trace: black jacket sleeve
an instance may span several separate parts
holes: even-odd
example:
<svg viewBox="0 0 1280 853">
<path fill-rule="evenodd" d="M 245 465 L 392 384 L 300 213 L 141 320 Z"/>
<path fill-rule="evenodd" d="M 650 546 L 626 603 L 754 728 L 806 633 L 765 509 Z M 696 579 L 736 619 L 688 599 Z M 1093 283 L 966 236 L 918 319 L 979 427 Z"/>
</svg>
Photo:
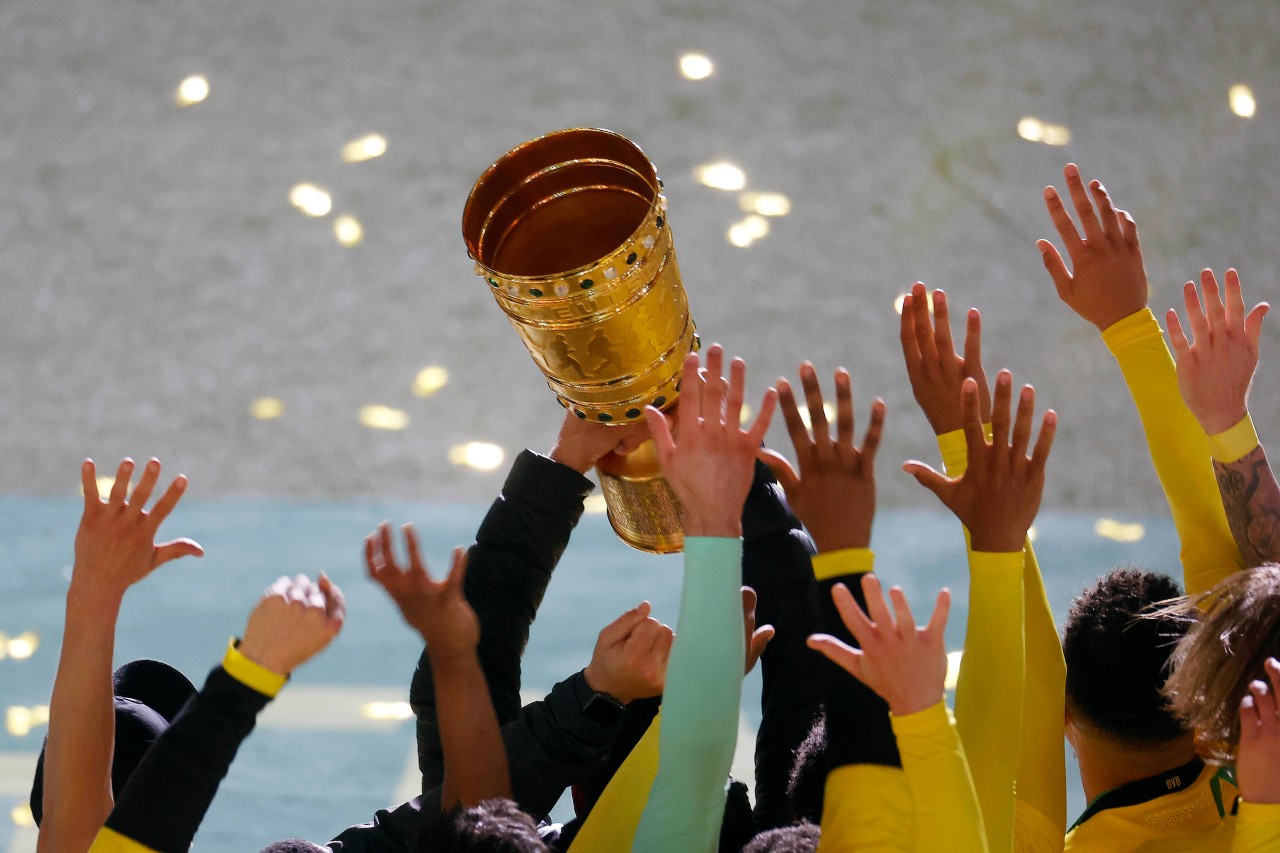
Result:
<svg viewBox="0 0 1280 853">
<path fill-rule="evenodd" d="M 186 853 L 242 741 L 252 732 L 258 714 L 270 699 L 238 681 L 219 666 L 212 671 L 200 692 L 183 707 L 170 726 L 145 755 L 117 800 L 105 826 L 161 853 Z"/>
</svg>

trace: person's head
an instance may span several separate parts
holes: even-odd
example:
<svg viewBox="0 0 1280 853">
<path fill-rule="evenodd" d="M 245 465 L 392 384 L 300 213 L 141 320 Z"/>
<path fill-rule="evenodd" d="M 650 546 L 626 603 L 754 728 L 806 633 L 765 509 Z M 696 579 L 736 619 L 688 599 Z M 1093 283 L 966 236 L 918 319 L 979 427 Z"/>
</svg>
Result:
<svg viewBox="0 0 1280 853">
<path fill-rule="evenodd" d="M 816 852 L 821 833 L 819 827 L 807 821 L 761 833 L 742 849 L 742 853 L 812 853 Z"/>
<path fill-rule="evenodd" d="M 827 752 L 826 719 L 825 713 L 819 713 L 815 719 L 808 734 L 797 748 L 787 784 L 787 798 L 791 820 L 804 820 L 820 823 L 822 818 L 824 793 L 828 769 Z"/>
<path fill-rule="evenodd" d="M 540 837 L 534 820 L 509 799 L 495 798 L 486 800 L 471 808 L 456 807 L 451 811 L 431 818 L 419 834 L 415 849 L 421 853 L 546 853 L 547 847 Z"/>
<path fill-rule="evenodd" d="M 111 771 L 112 789 L 118 794 L 123 790 L 134 771 L 152 745 L 157 741 L 188 700 L 197 693 L 196 688 L 181 672 L 163 662 L 146 659 L 127 662 L 113 672 L 114 735 Z M 45 753 L 43 747 L 36 766 L 29 803 L 35 821 L 38 826 L 43 820 L 44 776 Z"/>
<path fill-rule="evenodd" d="M 329 848 L 320 846 L 312 842 L 302 839 L 288 839 L 276 842 L 263 849 L 260 853 L 331 853 Z"/>
<path fill-rule="evenodd" d="M 1268 681 L 1263 665 L 1268 657 L 1280 655 L 1280 565 L 1270 564 L 1232 574 L 1207 593 L 1186 599 L 1168 610 L 1172 614 L 1186 616 L 1190 627 L 1173 652 L 1173 671 L 1164 688 L 1174 712 L 1196 730 L 1210 756 L 1222 762 L 1233 762 L 1240 735 L 1238 708 L 1252 680 Z"/>
<path fill-rule="evenodd" d="M 1100 738 L 1135 749 L 1171 742 L 1186 735 L 1190 730 L 1169 708 L 1162 693 L 1174 647 L 1186 630 L 1185 620 L 1170 614 L 1150 616 L 1156 606 L 1182 594 L 1176 582 L 1167 576 L 1130 568 L 1117 568 L 1080 594 L 1072 603 L 1064 629 L 1063 648 L 1066 665 L 1066 700 L 1068 737 L 1074 742 L 1077 734 Z"/>
</svg>

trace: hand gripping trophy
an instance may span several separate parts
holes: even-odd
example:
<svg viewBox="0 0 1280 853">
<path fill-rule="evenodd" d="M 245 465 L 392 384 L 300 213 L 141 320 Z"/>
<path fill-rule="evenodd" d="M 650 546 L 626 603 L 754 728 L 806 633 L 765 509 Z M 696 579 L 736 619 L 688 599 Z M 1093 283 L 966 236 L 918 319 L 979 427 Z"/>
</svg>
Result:
<svg viewBox="0 0 1280 853">
<path fill-rule="evenodd" d="M 700 346 L 679 274 L 660 180 L 652 163 L 634 143 L 620 135 L 603 129 L 576 128 L 554 132 L 523 143 L 499 158 L 476 182 L 463 211 L 463 235 L 476 270 L 514 326 L 560 403 L 579 417 L 614 426 L 642 420 L 645 405 L 669 408 L 678 397 L 684 355 Z M 639 549 L 663 554 L 682 550 L 681 506 L 660 472 L 651 440 L 623 458 L 611 455 L 597 467 L 612 526 L 622 540 Z"/>
</svg>

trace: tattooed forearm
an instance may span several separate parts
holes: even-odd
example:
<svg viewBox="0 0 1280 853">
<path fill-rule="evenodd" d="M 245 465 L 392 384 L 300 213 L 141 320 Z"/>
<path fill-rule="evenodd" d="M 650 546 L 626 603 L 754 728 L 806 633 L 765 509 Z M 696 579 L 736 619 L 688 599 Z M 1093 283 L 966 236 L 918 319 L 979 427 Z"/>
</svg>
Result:
<svg viewBox="0 0 1280 853">
<path fill-rule="evenodd" d="M 1280 487 L 1268 462 L 1264 449 L 1260 445 L 1247 455 L 1231 463 L 1213 462 L 1219 488 L 1232 534 L 1248 565 L 1255 566 L 1267 562 L 1280 561 Z"/>
</svg>

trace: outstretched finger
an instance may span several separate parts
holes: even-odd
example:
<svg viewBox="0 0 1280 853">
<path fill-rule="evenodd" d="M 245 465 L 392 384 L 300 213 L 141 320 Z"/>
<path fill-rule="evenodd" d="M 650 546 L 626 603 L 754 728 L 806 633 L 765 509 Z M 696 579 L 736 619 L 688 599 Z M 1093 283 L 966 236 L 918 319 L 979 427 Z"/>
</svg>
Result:
<svg viewBox="0 0 1280 853">
<path fill-rule="evenodd" d="M 1045 414 L 1042 420 L 1040 431 L 1032 456 L 1031 464 L 1034 469 L 1043 470 L 1047 462 L 1056 432 L 1058 417 L 1054 410 L 1050 409 Z"/>
<path fill-rule="evenodd" d="M 413 575 L 429 576 L 419 548 L 419 542 L 416 530 L 412 523 L 405 523 L 402 528 L 409 560 L 409 573 Z"/>
<path fill-rule="evenodd" d="M 131 478 L 134 468 L 134 463 L 132 459 L 126 457 L 119 465 L 113 485 L 109 495 L 109 504 L 118 507 L 123 507 L 129 488 Z"/>
<path fill-rule="evenodd" d="M 735 429 L 741 424 L 745 381 L 745 363 L 743 359 L 736 357 L 731 360 L 729 385 L 724 412 L 724 424 L 731 429 Z"/>
<path fill-rule="evenodd" d="M 962 385 L 961 396 L 964 429 L 968 459 L 971 465 L 977 461 L 988 445 L 982 422 L 977 381 L 967 377 Z M 993 414 L 993 430 L 994 426 L 995 414 Z"/>
<path fill-rule="evenodd" d="M 459 595 L 465 597 L 464 591 L 468 560 L 468 549 L 458 546 L 453 549 L 450 571 L 444 582 L 445 588 L 455 592 Z"/>
<path fill-rule="evenodd" d="M 1100 221 L 1103 234 L 1109 238 L 1114 238 L 1120 236 L 1120 228 L 1112 201 L 1107 191 L 1100 181 L 1094 180 L 1089 183 L 1089 189 L 1097 209 L 1097 214 Z"/>
<path fill-rule="evenodd" d="M 1025 459 L 1032 429 L 1035 404 L 1035 392 L 1033 387 L 1029 385 L 1024 385 L 1020 392 L 1013 429 L 1013 439 L 1011 449 L 1012 458 L 1015 464 Z"/>
<path fill-rule="evenodd" d="M 757 450 L 757 458 L 767 466 L 781 485 L 789 499 L 793 499 L 802 482 L 787 459 L 778 452 L 766 447 L 762 447 Z"/>
<path fill-rule="evenodd" d="M 1166 324 L 1171 346 L 1174 352 L 1176 362 L 1182 364 L 1190 355 L 1190 345 L 1175 309 L 1171 308 L 1166 312 Z"/>
<path fill-rule="evenodd" d="M 186 538 L 182 538 L 164 543 L 155 546 L 153 562 L 153 568 L 157 568 L 161 565 L 175 559 L 188 556 L 201 557 L 204 552 L 203 548 L 193 540 Z"/>
<path fill-rule="evenodd" d="M 1209 269 L 1204 269 L 1201 274 L 1201 287 L 1207 315 L 1211 329 L 1224 329 L 1226 321 L 1226 314 L 1221 292 L 1214 273 Z"/>
<path fill-rule="evenodd" d="M 944 357 L 953 355 L 955 351 L 950 325 L 948 302 L 945 293 L 940 289 L 934 289 L 932 296 L 934 335 L 934 340 L 937 353 Z"/>
<path fill-rule="evenodd" d="M 916 460 L 908 460 L 902 464 L 902 470 L 914 477 L 918 483 L 931 491 L 946 504 L 947 496 L 954 484 L 952 480 L 923 462 Z"/>
<path fill-rule="evenodd" d="M 97 485 L 95 464 L 92 459 L 85 459 L 81 466 L 82 489 L 86 512 L 101 505 L 101 497 Z"/>
<path fill-rule="evenodd" d="M 860 650 L 852 648 L 833 636 L 825 634 L 813 634 L 808 637 L 806 643 L 808 647 L 820 653 L 851 675 L 863 682 L 863 654 Z"/>
<path fill-rule="evenodd" d="M 1009 431 L 1011 420 L 1012 374 L 1006 369 L 1002 369 L 997 375 L 991 417 L 994 447 L 1008 447 L 1010 438 Z M 971 456 L 971 461 L 975 458 Z"/>
<path fill-rule="evenodd" d="M 1264 318 L 1268 312 L 1270 307 L 1268 303 L 1262 302 L 1255 306 L 1244 319 L 1244 328 L 1246 340 L 1252 353 L 1257 353 Z"/>
<path fill-rule="evenodd" d="M 1209 332 L 1209 326 L 1205 310 L 1201 304 L 1200 296 L 1193 282 L 1189 281 L 1184 284 L 1183 290 L 1184 304 L 1186 309 L 1188 324 L 1194 337 L 1194 342 L 1208 342 Z"/>
<path fill-rule="evenodd" d="M 1060 299 L 1065 302 L 1071 298 L 1073 278 L 1056 247 L 1048 241 L 1042 239 L 1037 242 L 1037 247 L 1041 254 L 1043 263 L 1053 282 Z"/>
<path fill-rule="evenodd" d="M 876 627 L 859 605 L 845 584 L 837 583 L 831 590 L 833 603 L 845 626 L 862 643 L 870 638 Z"/>
<path fill-rule="evenodd" d="M 1076 164 L 1070 163 L 1064 169 L 1064 176 L 1066 184 L 1087 240 L 1091 242 L 1099 240 L 1103 237 L 1098 219 L 1085 187 L 1082 177 Z"/>
<path fill-rule="evenodd" d="M 852 450 L 854 446 L 855 415 L 850 373 L 843 367 L 838 367 L 835 373 L 837 440 L 838 447 L 846 451 Z"/>
<path fill-rule="evenodd" d="M 824 403 L 818 378 L 814 366 L 807 361 L 800 367 L 800 376 L 812 429 L 815 452 L 822 458 L 830 454 L 831 442 L 829 427 L 824 408 Z"/>
<path fill-rule="evenodd" d="M 938 593 L 934 610 L 924 631 L 928 642 L 939 645 L 943 643 L 951 602 L 951 594 L 949 589 L 945 587 Z"/>
<path fill-rule="evenodd" d="M 1241 285 L 1238 272 L 1235 268 L 1230 268 L 1225 272 L 1224 283 L 1224 297 L 1225 319 L 1229 330 L 1233 331 L 1242 327 L 1244 320 L 1245 308 Z"/>
<path fill-rule="evenodd" d="M 150 498 L 158 479 L 161 468 L 159 460 L 155 458 L 151 458 L 144 467 L 142 475 L 131 496 L 129 506 L 140 513 L 144 511 L 147 502 Z"/>
<path fill-rule="evenodd" d="M 1047 186 L 1044 190 L 1045 205 L 1051 220 L 1061 239 L 1069 257 L 1075 260 L 1083 246 L 1083 241 L 1063 203 L 1062 199 L 1057 190 L 1052 186 Z"/>
<path fill-rule="evenodd" d="M 901 638 L 906 639 L 914 635 L 916 628 L 916 623 L 909 604 L 901 587 L 896 585 L 890 588 L 889 594 L 895 616 L 896 632 Z"/>
<path fill-rule="evenodd" d="M 915 344 L 924 368 L 931 371 L 936 369 L 939 357 L 933 333 L 933 325 L 929 311 L 929 298 L 927 290 L 923 282 L 918 281 L 913 284 L 910 295 L 909 306 L 912 313 L 912 326 L 915 337 Z M 908 309 L 908 301 L 904 299 L 904 314 Z"/>
<path fill-rule="evenodd" d="M 748 439 L 753 446 L 760 446 L 763 442 L 771 421 L 777 403 L 778 395 L 776 389 L 769 387 L 765 392 L 761 402 L 759 411 L 748 432 Z"/>
<path fill-rule="evenodd" d="M 188 481 L 185 475 L 178 475 L 156 503 L 149 516 L 150 523 L 153 529 L 158 528 L 176 506 L 188 486 Z"/>
<path fill-rule="evenodd" d="M 599 636 L 600 642 L 608 646 L 615 645 L 624 640 L 642 623 L 647 619 L 651 611 L 651 604 L 647 601 L 643 601 L 638 605 L 625 612 L 601 630 Z"/>
<path fill-rule="evenodd" d="M 894 618 L 884 599 L 882 592 L 882 586 L 878 578 L 874 573 L 868 572 L 862 576 L 861 583 L 868 614 L 874 625 L 884 631 L 895 632 L 897 627 Z"/>
<path fill-rule="evenodd" d="M 724 350 L 722 346 L 717 343 L 711 345 L 707 352 L 705 369 L 706 377 L 702 395 L 700 416 L 707 425 L 721 423 L 727 391 L 727 383 L 723 375 Z"/>
<path fill-rule="evenodd" d="M 869 466 L 873 465 L 875 456 L 881 441 L 887 411 L 887 407 L 882 398 L 876 398 L 873 402 L 870 413 L 870 421 L 860 451 L 861 460 L 864 465 Z"/>
<path fill-rule="evenodd" d="M 779 404 L 789 436 L 799 459 L 807 451 L 812 451 L 813 445 L 809 432 L 800 416 L 795 395 L 791 385 L 785 378 L 780 378 L 775 385 L 779 399 Z"/>
</svg>

